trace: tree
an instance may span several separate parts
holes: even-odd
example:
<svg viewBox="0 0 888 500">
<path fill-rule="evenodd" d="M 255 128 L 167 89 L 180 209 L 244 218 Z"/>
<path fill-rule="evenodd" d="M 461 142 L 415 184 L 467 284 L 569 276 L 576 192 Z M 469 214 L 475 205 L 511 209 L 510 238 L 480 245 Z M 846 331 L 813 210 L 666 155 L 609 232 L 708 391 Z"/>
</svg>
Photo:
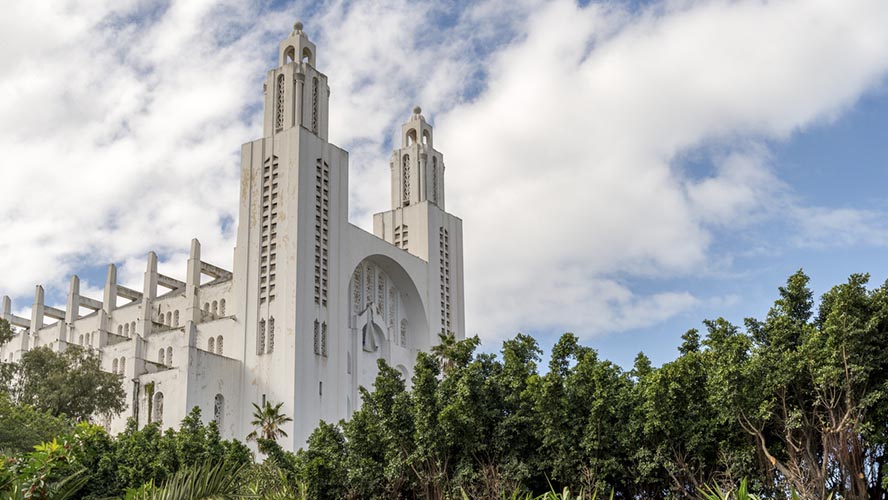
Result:
<svg viewBox="0 0 888 500">
<path fill-rule="evenodd" d="M 272 441 L 276 441 L 278 437 L 287 437 L 288 435 L 281 427 L 285 424 L 294 420 L 287 416 L 280 411 L 284 403 L 282 403 L 272 406 L 270 402 L 266 401 L 265 405 L 261 407 L 253 403 L 254 410 L 253 415 L 254 420 L 250 423 L 257 429 L 247 435 L 247 440 L 257 440 L 261 438 Z"/>
<path fill-rule="evenodd" d="M 48 441 L 69 429 L 69 424 L 64 418 L 56 417 L 27 405 L 16 405 L 7 394 L 0 392 L 0 449 L 9 452 L 22 452 L 30 450 L 36 445 Z"/>
<path fill-rule="evenodd" d="M 296 461 L 300 477 L 307 486 L 306 495 L 308 499 L 317 500 L 333 500 L 345 498 L 347 475 L 345 468 L 346 445 L 344 436 L 341 430 L 337 425 L 320 422 L 319 426 L 313 431 L 308 440 L 308 448 L 297 453 Z"/>
<path fill-rule="evenodd" d="M 8 321 L 4 319 L 0 319 L 0 347 L 1 347 L 10 341 L 14 337 L 15 333 L 12 328 Z"/>
<path fill-rule="evenodd" d="M 58 353 L 44 346 L 25 352 L 19 362 L 13 364 L 13 377 L 4 388 L 16 403 L 28 405 L 56 416 L 66 416 L 74 421 L 83 421 L 95 416 L 110 416 L 119 414 L 125 407 L 125 395 L 120 376 L 102 370 L 99 356 L 78 346 L 68 346 L 64 352 Z"/>
</svg>

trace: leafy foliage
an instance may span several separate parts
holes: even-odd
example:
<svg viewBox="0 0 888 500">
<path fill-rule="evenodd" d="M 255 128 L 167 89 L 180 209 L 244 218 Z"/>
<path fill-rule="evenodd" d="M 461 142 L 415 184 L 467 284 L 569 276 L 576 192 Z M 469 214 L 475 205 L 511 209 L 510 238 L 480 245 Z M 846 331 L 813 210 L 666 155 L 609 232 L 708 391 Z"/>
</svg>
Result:
<svg viewBox="0 0 888 500">
<path fill-rule="evenodd" d="M 4 379 L 0 392 L 5 392 L 16 402 L 59 417 L 65 416 L 75 421 L 87 420 L 91 417 L 117 415 L 125 408 L 125 393 L 119 375 L 102 371 L 99 356 L 79 346 L 68 346 L 64 352 L 58 353 L 47 347 L 34 348 L 24 353 L 19 362 L 10 364 L 13 376 Z"/>
<path fill-rule="evenodd" d="M 579 491 L 598 496 L 610 493 L 616 498 L 699 498 L 719 492 L 751 498 L 749 490 L 761 491 L 766 497 L 783 498 L 795 490 L 803 498 L 886 498 L 885 486 L 888 434 L 888 285 L 867 291 L 867 275 L 856 275 L 823 295 L 817 312 L 807 277 L 800 271 L 789 278 L 764 321 L 746 319 L 745 330 L 721 318 L 704 321 L 705 333 L 691 329 L 683 335 L 677 358 L 656 369 L 642 353 L 627 373 L 567 333 L 553 346 L 547 372 L 539 371 L 540 349 L 533 339 L 523 334 L 505 342 L 500 357 L 476 352 L 478 338 L 459 340 L 444 334 L 438 347 L 418 355 L 410 390 L 398 372 L 381 361 L 373 392 L 362 390 L 363 406 L 346 423 L 320 425 L 305 450 L 297 454 L 297 480 L 305 484 L 308 498 L 329 498 L 324 492 L 347 498 L 495 498 L 541 491 Z"/>
<path fill-rule="evenodd" d="M 40 411 L 28 405 L 17 405 L 10 399 L 8 394 L 0 392 L 0 449 L 11 453 L 28 451 L 42 442 L 49 441 L 70 429 L 68 422 L 64 418 L 56 417 L 45 412 Z"/>
<path fill-rule="evenodd" d="M 214 423 L 204 425 L 195 409 L 176 430 L 163 431 L 154 423 L 138 429 L 133 422 L 117 438 L 92 425 L 82 424 L 53 444 L 35 451 L 45 459 L 18 454 L 0 468 L 0 484 L 40 485 L 49 496 L 85 468 L 91 477 L 78 496 L 91 499 L 115 497 L 130 489 L 130 498 L 199 498 L 175 496 L 174 491 L 207 491 L 225 468 L 228 483 L 214 495 L 221 499 L 247 495 L 263 498 L 336 499 L 460 498 L 464 499 L 565 500 L 574 498 L 756 500 L 766 498 L 855 498 L 888 500 L 888 284 L 869 289 L 868 275 L 854 275 L 815 300 L 802 271 L 791 275 L 764 319 L 746 319 L 742 328 L 722 318 L 704 321 L 701 330 L 686 331 L 675 359 L 656 368 L 642 352 L 628 372 L 608 361 L 567 332 L 552 348 L 547 367 L 541 370 L 542 352 L 534 338 L 521 334 L 504 342 L 499 356 L 477 351 L 479 340 L 444 335 L 432 352 L 418 354 L 411 381 L 381 360 L 372 391 L 361 389 L 363 404 L 348 421 L 318 424 L 303 450 L 290 454 L 276 442 L 291 419 L 281 412 L 282 404 L 255 406 L 252 439 L 267 458 L 257 465 L 243 443 L 222 441 Z M 50 396 L 24 397 L 33 407 L 0 398 L 0 422 L 18 422 L 32 414 L 36 421 L 65 413 L 50 401 L 65 399 L 35 382 L 26 390 Z M 37 424 L 20 434 L 0 429 L 19 451 L 29 440 L 42 440 L 46 427 Z M 57 361 L 40 352 L 31 363 L 52 367 Z"/>
</svg>

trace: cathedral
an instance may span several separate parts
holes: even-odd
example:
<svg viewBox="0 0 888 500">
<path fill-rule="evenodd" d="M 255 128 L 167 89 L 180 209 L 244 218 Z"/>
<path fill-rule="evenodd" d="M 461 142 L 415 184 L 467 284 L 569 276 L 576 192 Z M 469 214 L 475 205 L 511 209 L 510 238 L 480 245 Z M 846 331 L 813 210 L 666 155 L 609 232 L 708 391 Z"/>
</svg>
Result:
<svg viewBox="0 0 888 500">
<path fill-rule="evenodd" d="M 29 319 L 12 313 L 10 298 L 3 297 L 2 316 L 19 331 L 0 351 L 0 360 L 17 360 L 26 350 L 45 346 L 60 352 L 70 345 L 81 345 L 101 356 L 103 369 L 119 375 L 126 391 L 126 411 L 100 423 L 113 433 L 121 432 L 131 417 L 141 426 L 157 421 L 164 427 L 176 426 L 192 407 L 199 407 L 205 420 L 216 420 L 224 437 L 243 440 L 251 430 L 253 404 L 283 403 L 282 412 L 294 419 L 282 428 L 289 435 L 280 442 L 289 451 L 300 448 L 321 419 L 330 423 L 348 418 L 361 404 L 359 387 L 371 388 L 380 358 L 399 370 L 409 385 L 416 354 L 430 349 L 443 331 L 465 337 L 461 219 L 445 211 L 444 156 L 434 148 L 434 131 L 417 106 L 401 128 L 400 145 L 390 156 L 391 209 L 374 215 L 372 234 L 348 222 L 348 153 L 328 141 L 329 89 L 327 76 L 320 72 L 316 47 L 298 24 L 279 47 L 277 67 L 267 72 L 264 85 L 264 137 L 242 145 L 239 213 L 236 244 L 231 271 L 202 260 L 200 243 L 194 239 L 181 277 L 157 273 L 157 254 L 149 253 L 141 290 L 118 285 L 115 264 L 109 265 L 102 299 L 80 295 L 79 277 L 72 275 L 64 309 L 45 304 L 43 286 L 37 286 Z"/>
</svg>

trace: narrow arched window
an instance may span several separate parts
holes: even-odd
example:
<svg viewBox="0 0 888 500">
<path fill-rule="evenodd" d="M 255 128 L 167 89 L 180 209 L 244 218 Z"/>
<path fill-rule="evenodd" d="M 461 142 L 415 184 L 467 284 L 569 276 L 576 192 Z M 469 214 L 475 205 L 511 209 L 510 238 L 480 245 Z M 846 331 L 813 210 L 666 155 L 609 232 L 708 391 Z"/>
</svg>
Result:
<svg viewBox="0 0 888 500">
<path fill-rule="evenodd" d="M 166 322 L 167 326 L 172 326 L 172 318 L 173 320 L 172 312 L 167 312 L 166 315 Z"/>
<path fill-rule="evenodd" d="M 261 319 L 259 325 L 259 330 L 257 335 L 256 352 L 258 354 L 264 354 L 265 350 L 266 321 L 263 319 Z"/>
<path fill-rule="evenodd" d="M 136 322 L 132 322 L 131 324 L 130 333 L 133 335 L 137 334 L 136 333 Z"/>
<path fill-rule="evenodd" d="M 410 180 L 409 155 L 405 154 L 403 158 L 402 173 L 403 186 L 402 189 L 402 201 L 405 206 L 410 204 Z"/>
<path fill-rule="evenodd" d="M 160 348 L 158 352 L 158 363 L 162 365 L 166 364 L 165 363 L 164 361 L 165 355 L 165 350 L 164 348 Z"/>
<path fill-rule="evenodd" d="M 208 301 L 207 303 L 205 303 L 203 307 L 203 311 L 206 313 L 209 313 L 210 307 L 210 305 Z"/>
<path fill-rule="evenodd" d="M 284 75 L 280 74 L 277 79 L 277 83 L 276 124 L 276 129 L 280 130 L 284 127 L 285 105 L 285 87 L 286 81 Z"/>
<path fill-rule="evenodd" d="M 164 397 L 162 392 L 158 392 L 154 394 L 153 410 L 152 421 L 159 423 L 162 428 L 163 425 L 163 411 Z"/>
<path fill-rule="evenodd" d="M 123 336 L 123 325 L 118 325 L 117 329 L 117 333 L 119 336 Z"/>
<path fill-rule="evenodd" d="M 173 326 L 178 328 L 180 319 L 179 320 L 180 315 L 179 314 L 179 310 L 177 310 L 174 312 L 173 319 Z"/>
<path fill-rule="evenodd" d="M 400 345 L 406 348 L 407 342 L 407 319 L 402 319 L 400 323 Z"/>
<path fill-rule="evenodd" d="M 327 357 L 327 322 L 323 322 L 321 330 L 321 352 L 322 356 Z"/>
<path fill-rule="evenodd" d="M 120 358 L 119 366 L 119 370 L 120 374 L 124 375 L 125 373 L 126 360 L 125 356 Z"/>
<path fill-rule="evenodd" d="M 220 428 L 223 424 L 224 408 L 224 396 L 221 394 L 216 394 L 214 400 L 214 420 Z"/>
<path fill-rule="evenodd" d="M 117 374 L 118 372 L 118 366 L 119 362 L 118 359 L 114 358 L 112 362 L 112 373 Z"/>
<path fill-rule="evenodd" d="M 438 175 L 437 158 L 433 156 L 432 161 L 432 201 L 437 203 L 438 197 Z"/>
<path fill-rule="evenodd" d="M 221 316 L 225 316 L 226 303 L 226 299 L 221 299 L 219 303 L 219 315 Z"/>
<path fill-rule="evenodd" d="M 217 354 L 222 355 L 223 353 L 223 336 L 219 335 L 216 340 L 216 344 Z"/>
<path fill-rule="evenodd" d="M 317 77 L 314 77 L 312 81 L 312 120 L 311 124 L 312 130 L 316 135 L 318 132 L 318 107 L 319 81 Z"/>
<path fill-rule="evenodd" d="M 215 351 L 215 338 L 211 337 L 208 340 L 207 349 L 209 352 L 214 353 Z"/>
<path fill-rule="evenodd" d="M 217 315 L 218 311 L 218 302 L 214 300 L 212 303 L 211 307 L 211 311 L 213 315 Z"/>
<path fill-rule="evenodd" d="M 266 352 L 269 353 L 273 352 L 274 348 L 275 336 L 275 321 L 273 317 L 271 317 L 268 322 L 268 331 L 267 348 Z"/>
<path fill-rule="evenodd" d="M 172 357 L 173 352 L 172 347 L 167 347 L 166 353 L 167 355 L 167 364 L 168 366 L 172 366 L 173 362 Z"/>
</svg>

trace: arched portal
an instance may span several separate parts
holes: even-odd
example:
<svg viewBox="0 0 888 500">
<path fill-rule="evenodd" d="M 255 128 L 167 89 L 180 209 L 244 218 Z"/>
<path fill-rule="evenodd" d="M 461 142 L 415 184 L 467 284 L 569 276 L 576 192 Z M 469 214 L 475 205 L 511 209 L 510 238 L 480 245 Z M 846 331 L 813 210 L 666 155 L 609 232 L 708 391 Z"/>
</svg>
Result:
<svg viewBox="0 0 888 500">
<path fill-rule="evenodd" d="M 391 366 L 402 366 L 406 378 L 411 375 L 417 350 L 428 348 L 429 329 L 426 312 L 417 287 L 407 271 L 391 257 L 377 254 L 366 257 L 359 262 L 350 275 L 348 287 L 348 320 L 352 341 L 349 346 L 348 359 L 349 364 L 348 371 L 352 376 L 352 387 L 356 391 L 358 386 L 371 387 L 378 371 L 377 360 L 382 358 Z"/>
</svg>

